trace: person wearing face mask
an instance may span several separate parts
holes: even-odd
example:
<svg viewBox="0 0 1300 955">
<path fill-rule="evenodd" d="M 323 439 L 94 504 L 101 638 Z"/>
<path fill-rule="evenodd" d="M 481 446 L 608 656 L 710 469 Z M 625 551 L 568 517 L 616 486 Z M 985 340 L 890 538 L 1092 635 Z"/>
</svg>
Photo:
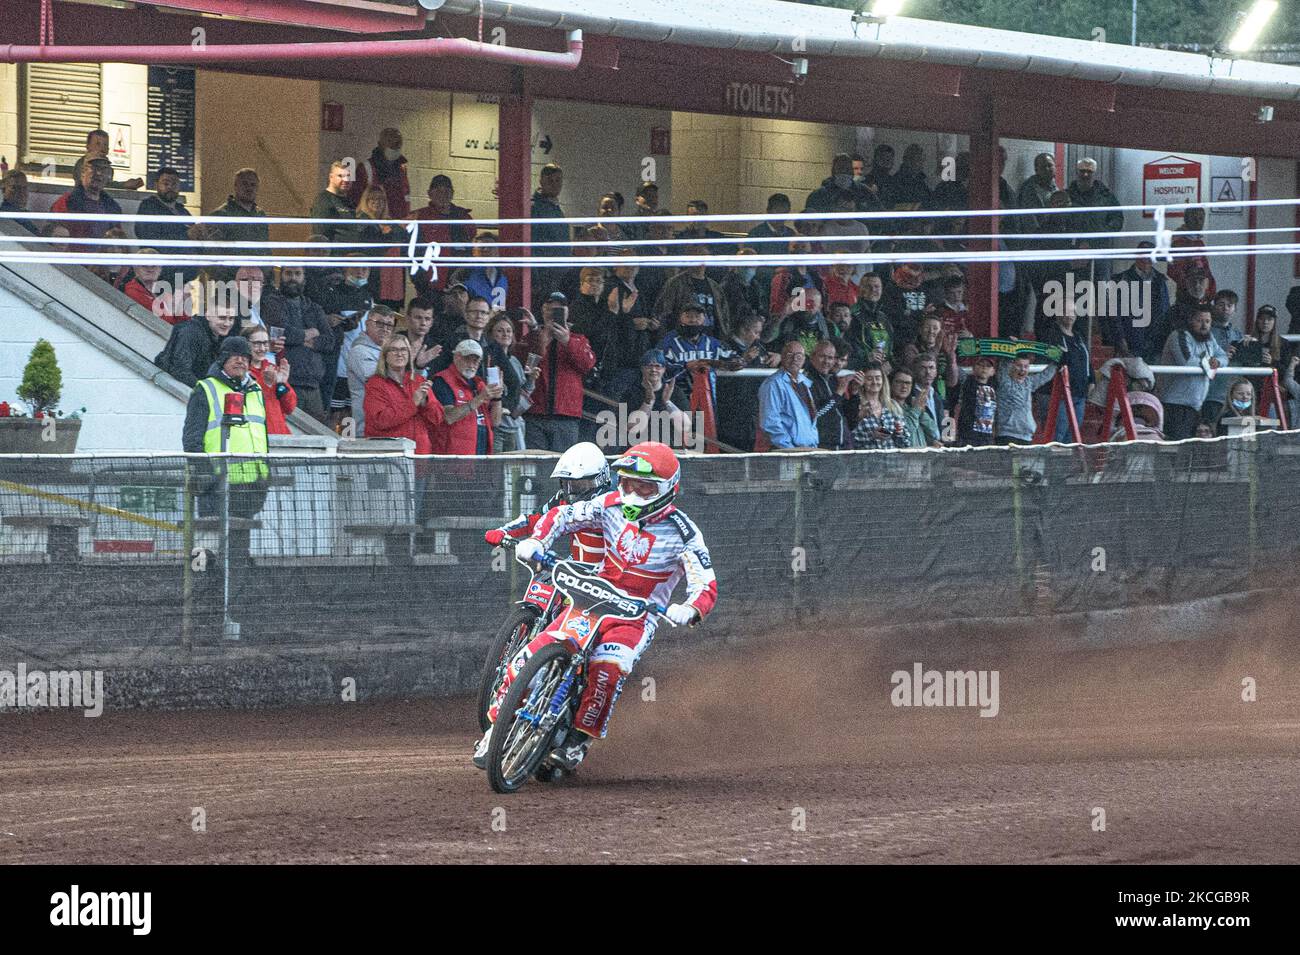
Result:
<svg viewBox="0 0 1300 955">
<path fill-rule="evenodd" d="M 1229 433 L 1227 420 L 1254 416 L 1256 412 L 1256 398 L 1253 384 L 1247 378 L 1237 378 L 1232 384 L 1227 394 L 1227 400 L 1217 418 L 1215 424 L 1215 435 L 1224 437 Z"/>
<path fill-rule="evenodd" d="M 820 187 L 808 196 L 804 212 L 840 212 L 840 200 L 845 197 L 851 199 L 853 209 L 860 212 L 879 211 L 882 207 L 876 196 L 861 182 L 853 180 L 853 159 L 848 153 L 838 153 L 832 160 L 831 175 L 823 181 Z"/>
<path fill-rule="evenodd" d="M 347 195 L 355 208 L 363 208 L 362 199 L 367 189 L 373 185 L 383 189 L 387 198 L 387 212 L 389 218 L 398 219 L 408 218 L 410 211 L 410 188 L 407 172 L 407 161 L 402 152 L 403 141 L 401 132 L 395 128 L 385 128 L 380 132 L 377 145 L 372 151 L 369 158 L 357 166 L 355 179 Z"/>
<path fill-rule="evenodd" d="M 683 399 L 689 399 L 693 389 L 693 379 L 695 371 L 707 369 L 711 388 L 716 393 L 716 376 L 713 369 L 719 361 L 731 357 L 731 353 L 723 349 L 719 340 L 706 332 L 707 319 L 702 307 L 694 303 L 688 303 L 679 310 L 675 331 L 664 338 L 658 349 L 664 353 L 670 376 L 680 369 L 685 368 L 676 386 L 676 393 Z"/>
<path fill-rule="evenodd" d="M 321 385 L 322 400 L 339 419 L 351 405 L 347 382 L 347 374 L 345 362 L 347 350 L 359 334 L 362 317 L 375 305 L 368 284 L 370 268 L 362 265 L 346 265 L 343 271 L 343 280 L 336 286 L 326 290 L 321 296 L 320 303 L 334 331 L 333 351 L 325 360 L 326 366 Z M 351 257 L 365 256 L 365 252 L 354 252 Z"/>
<path fill-rule="evenodd" d="M 335 332 L 321 307 L 304 294 L 306 275 L 302 266 L 286 266 L 281 269 L 278 289 L 269 289 L 263 298 L 262 313 L 268 327 L 284 329 L 284 355 L 291 369 L 288 383 L 296 393 L 299 407 L 323 423 L 327 417 L 321 389 L 328 357 L 335 351 Z"/>
</svg>

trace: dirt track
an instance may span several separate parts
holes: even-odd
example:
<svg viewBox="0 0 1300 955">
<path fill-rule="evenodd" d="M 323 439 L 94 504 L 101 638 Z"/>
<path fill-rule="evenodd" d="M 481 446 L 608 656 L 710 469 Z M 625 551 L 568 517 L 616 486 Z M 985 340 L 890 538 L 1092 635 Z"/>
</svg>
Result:
<svg viewBox="0 0 1300 955">
<path fill-rule="evenodd" d="M 688 673 L 658 673 L 655 702 L 642 701 L 639 683 L 626 690 L 609 739 L 594 751 L 578 777 L 557 786 L 532 785 L 513 797 L 496 796 L 468 760 L 470 715 L 465 701 L 368 704 L 258 712 L 107 712 L 99 720 L 66 713 L 0 713 L 0 862 L 489 862 L 493 861 L 902 862 L 1300 862 L 1300 684 L 1290 635 L 1262 646 L 1237 639 L 1045 658 L 993 649 L 924 664 L 1000 669 L 1000 714 L 981 719 L 974 710 L 897 708 L 889 705 L 889 673 L 905 661 L 868 658 L 859 647 L 830 650 L 816 673 L 808 669 L 809 649 L 790 646 Z M 1259 702 L 1240 701 L 1243 676 L 1259 680 Z M 192 807 L 206 809 L 207 832 L 191 831 Z M 1093 806 L 1106 809 L 1106 832 L 1091 830 Z M 492 830 L 494 807 L 504 807 L 505 832 Z M 796 807 L 806 810 L 806 830 L 791 829 Z"/>
</svg>

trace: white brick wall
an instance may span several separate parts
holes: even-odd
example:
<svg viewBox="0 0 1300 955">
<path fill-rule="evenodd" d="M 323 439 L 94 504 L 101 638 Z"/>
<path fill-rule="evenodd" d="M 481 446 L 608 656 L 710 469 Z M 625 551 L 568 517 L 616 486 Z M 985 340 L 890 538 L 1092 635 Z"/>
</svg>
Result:
<svg viewBox="0 0 1300 955">
<path fill-rule="evenodd" d="M 0 287 L 0 399 L 27 410 L 15 395 L 34 342 L 41 337 L 53 344 L 63 377 L 63 393 L 58 407 L 67 414 L 85 406 L 78 451 L 141 450 L 180 450 L 185 403 L 101 352 L 8 291 Z"/>
</svg>

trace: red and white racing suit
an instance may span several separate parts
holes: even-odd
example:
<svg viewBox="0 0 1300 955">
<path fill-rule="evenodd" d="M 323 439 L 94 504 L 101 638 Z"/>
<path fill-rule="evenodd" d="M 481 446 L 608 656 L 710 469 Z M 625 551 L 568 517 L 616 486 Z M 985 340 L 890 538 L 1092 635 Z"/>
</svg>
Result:
<svg viewBox="0 0 1300 955">
<path fill-rule="evenodd" d="M 570 544 L 571 558 L 576 561 L 596 564 L 600 562 L 603 556 L 605 547 L 603 537 L 599 531 L 582 530 L 573 532 Z M 545 504 L 540 512 L 536 514 L 521 515 L 498 529 L 506 536 L 517 540 L 521 540 L 533 535 L 536 525 L 546 513 L 552 509 L 567 504 L 558 493 Z"/>
<path fill-rule="evenodd" d="M 632 595 L 666 606 L 678 581 L 686 577 L 686 603 L 696 609 L 702 618 L 712 610 L 718 592 L 709 552 L 697 526 L 684 514 L 673 507 L 642 522 L 630 522 L 623 516 L 619 491 L 613 491 L 595 499 L 552 509 L 538 521 L 532 536 L 547 548 L 563 533 L 599 529 L 608 545 L 597 574 Z M 657 621 L 652 615 L 637 621 L 606 620 L 589 657 L 588 679 L 575 718 L 575 728 L 597 738 L 604 738 L 612 709 L 627 675 L 652 641 Z M 488 714 L 493 722 L 517 669 L 514 665 L 508 669 Z M 521 652 L 530 656 L 555 639 L 559 619 Z"/>
</svg>

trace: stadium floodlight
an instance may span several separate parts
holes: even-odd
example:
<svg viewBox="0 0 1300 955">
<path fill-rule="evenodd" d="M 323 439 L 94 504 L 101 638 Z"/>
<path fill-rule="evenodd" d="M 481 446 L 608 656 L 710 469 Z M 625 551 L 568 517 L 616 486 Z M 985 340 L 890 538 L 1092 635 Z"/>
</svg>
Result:
<svg viewBox="0 0 1300 955">
<path fill-rule="evenodd" d="M 1238 11 L 1231 26 L 1232 34 L 1226 45 L 1227 52 L 1240 53 L 1252 50 L 1264 28 L 1275 13 L 1279 5 L 1279 0 L 1256 0 L 1249 11 Z"/>
<path fill-rule="evenodd" d="M 867 0 L 858 6 L 851 18 L 854 23 L 869 23 L 880 24 L 890 17 L 899 16 L 902 12 L 906 0 Z"/>
</svg>

